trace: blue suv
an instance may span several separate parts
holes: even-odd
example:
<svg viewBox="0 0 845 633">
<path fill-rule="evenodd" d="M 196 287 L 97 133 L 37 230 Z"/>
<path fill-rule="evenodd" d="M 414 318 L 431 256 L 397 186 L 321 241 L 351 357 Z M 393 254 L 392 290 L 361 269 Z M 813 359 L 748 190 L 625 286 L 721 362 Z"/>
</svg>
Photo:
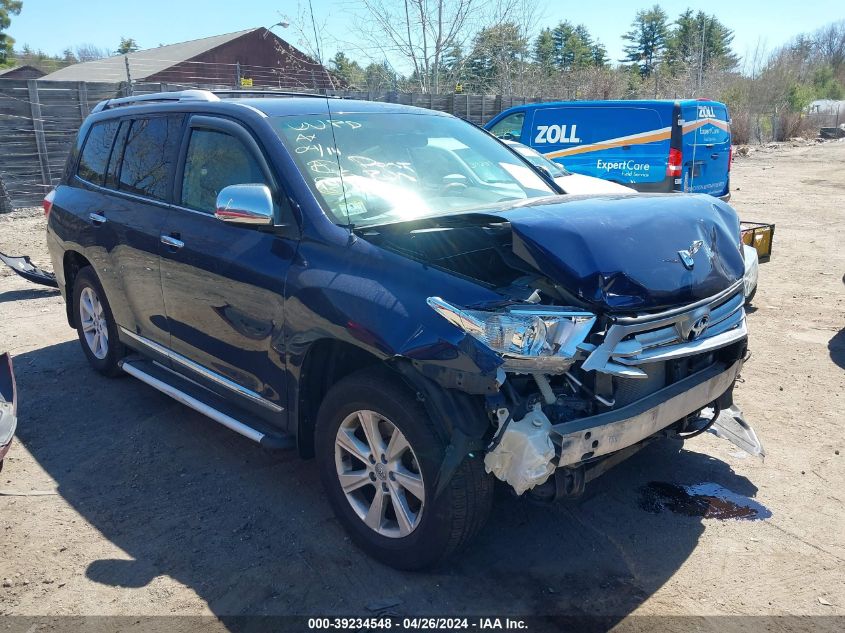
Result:
<svg viewBox="0 0 845 633">
<path fill-rule="evenodd" d="M 739 221 L 731 207 L 708 196 L 617 195 L 597 198 L 564 196 L 550 178 L 494 137 L 451 115 L 397 105 L 278 94 L 256 98 L 245 94 L 186 91 L 104 101 L 84 122 L 59 186 L 46 197 L 48 246 L 69 319 L 93 368 L 105 375 L 129 374 L 270 450 L 291 449 L 318 460 L 325 491 L 338 518 L 361 548 L 392 566 L 414 569 L 436 564 L 458 550 L 480 530 L 492 506 L 494 480 L 506 482 L 514 493 L 547 502 L 580 494 L 586 482 L 657 437 L 694 435 L 714 426 L 754 453 L 763 450 L 730 398 L 747 347 Z"/>
</svg>

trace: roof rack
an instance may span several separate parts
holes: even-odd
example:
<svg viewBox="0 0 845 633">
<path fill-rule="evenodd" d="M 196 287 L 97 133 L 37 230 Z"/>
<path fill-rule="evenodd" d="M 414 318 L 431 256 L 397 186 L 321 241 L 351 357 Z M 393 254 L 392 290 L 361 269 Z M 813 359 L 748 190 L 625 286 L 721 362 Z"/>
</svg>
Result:
<svg viewBox="0 0 845 633">
<path fill-rule="evenodd" d="M 113 99 L 108 99 L 100 102 L 93 108 L 92 113 L 98 112 L 116 107 L 131 105 L 148 102 L 172 102 L 193 101 L 212 102 L 221 100 L 212 92 L 207 90 L 192 89 L 183 91 L 163 92 L 125 97 Z"/>
<path fill-rule="evenodd" d="M 104 100 L 97 104 L 91 112 L 98 112 L 117 107 L 153 102 L 184 102 L 189 101 L 212 102 L 220 101 L 219 95 L 227 97 L 252 96 L 279 96 L 317 98 L 339 98 L 333 95 L 277 90 L 217 90 L 189 89 L 187 90 L 155 93 Z"/>
<path fill-rule="evenodd" d="M 237 96 L 257 95 L 262 96 L 282 96 L 297 97 L 320 98 L 340 98 L 334 95 L 315 93 L 277 90 L 240 90 L 236 89 L 220 90 L 214 90 L 210 91 L 216 95 L 222 95 L 226 96 L 230 95 Z"/>
</svg>

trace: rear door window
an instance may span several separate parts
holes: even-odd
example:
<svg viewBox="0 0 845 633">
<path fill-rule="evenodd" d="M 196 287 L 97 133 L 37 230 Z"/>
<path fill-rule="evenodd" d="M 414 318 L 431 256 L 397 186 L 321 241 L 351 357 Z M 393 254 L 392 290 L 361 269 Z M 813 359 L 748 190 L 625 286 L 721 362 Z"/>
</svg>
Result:
<svg viewBox="0 0 845 633">
<path fill-rule="evenodd" d="M 145 118 L 133 120 L 126 139 L 119 179 L 119 190 L 160 200 L 168 200 L 178 148 L 181 138 L 183 115 Z"/>
<path fill-rule="evenodd" d="M 186 207 L 210 213 L 215 211 L 217 194 L 226 186 L 237 184 L 264 184 L 269 185 L 259 164 L 254 156 L 240 140 L 226 133 L 205 129 L 194 129 L 191 133 L 186 159 L 182 185 L 181 204 Z"/>
<path fill-rule="evenodd" d="M 718 104 L 699 104 L 684 106 L 683 111 L 684 121 L 683 128 L 685 140 L 688 144 L 709 146 L 730 143 L 730 130 L 726 106 Z"/>
<path fill-rule="evenodd" d="M 80 157 L 77 173 L 79 177 L 87 181 L 102 186 L 106 168 L 119 124 L 119 120 L 111 120 L 93 125 L 89 133 Z"/>
<path fill-rule="evenodd" d="M 131 124 L 129 120 L 121 121 L 111 153 L 106 172 L 104 186 L 111 189 L 116 189 L 118 185 L 118 179 L 120 166 L 127 135 Z"/>
</svg>

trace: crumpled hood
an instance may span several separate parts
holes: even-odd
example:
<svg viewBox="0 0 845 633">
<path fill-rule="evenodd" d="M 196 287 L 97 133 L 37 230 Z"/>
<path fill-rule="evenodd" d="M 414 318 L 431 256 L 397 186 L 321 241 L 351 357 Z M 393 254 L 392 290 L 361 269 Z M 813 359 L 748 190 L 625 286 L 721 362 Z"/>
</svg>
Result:
<svg viewBox="0 0 845 633">
<path fill-rule="evenodd" d="M 642 194 L 634 196 L 550 198 L 496 213 L 511 222 L 514 253 L 538 271 L 599 311 L 644 311 L 676 307 L 715 295 L 743 277 L 744 265 L 739 246 L 739 218 L 731 207 L 708 195 Z M 684 265 L 679 250 L 694 250 L 693 244 L 699 240 L 703 243 L 692 256 L 694 263 L 691 269 Z"/>
</svg>

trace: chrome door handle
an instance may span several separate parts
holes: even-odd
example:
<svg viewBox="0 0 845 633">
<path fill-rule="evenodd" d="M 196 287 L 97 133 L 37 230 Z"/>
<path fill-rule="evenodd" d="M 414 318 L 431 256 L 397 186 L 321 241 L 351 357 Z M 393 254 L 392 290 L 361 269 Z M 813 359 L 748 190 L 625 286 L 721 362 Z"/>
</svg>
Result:
<svg viewBox="0 0 845 633">
<path fill-rule="evenodd" d="M 101 225 L 107 222 L 107 218 L 103 215 L 91 212 L 89 215 L 89 218 L 94 225 Z"/>
<path fill-rule="evenodd" d="M 160 235 L 160 241 L 164 244 L 172 249 L 178 250 L 184 247 L 184 242 L 171 236 L 165 235 Z"/>
</svg>

